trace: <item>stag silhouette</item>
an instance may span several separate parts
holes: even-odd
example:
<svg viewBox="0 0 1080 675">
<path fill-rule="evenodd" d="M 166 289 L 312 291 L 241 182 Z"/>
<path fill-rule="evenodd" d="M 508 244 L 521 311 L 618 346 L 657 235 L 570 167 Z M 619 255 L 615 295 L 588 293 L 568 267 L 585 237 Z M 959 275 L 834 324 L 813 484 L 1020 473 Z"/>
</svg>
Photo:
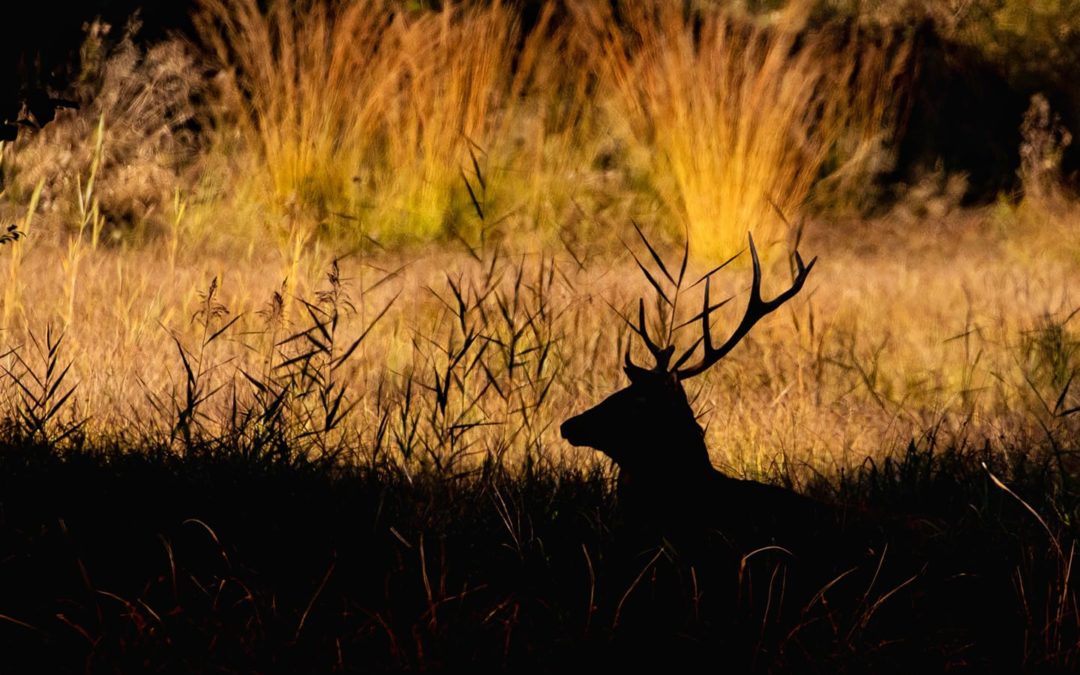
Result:
<svg viewBox="0 0 1080 675">
<path fill-rule="evenodd" d="M 734 348 L 759 321 L 782 306 L 802 289 L 817 259 L 806 264 L 796 250 L 793 285 L 771 300 L 764 300 L 761 293 L 761 264 L 752 236 L 748 239 L 753 275 L 746 312 L 728 340 L 716 347 L 712 341 L 710 316 L 730 299 L 710 305 L 711 277 L 734 258 L 705 275 L 703 310 L 683 326 L 700 322 L 701 336 L 673 363 L 674 345 L 661 347 L 650 335 L 646 324 L 644 299 L 638 302 L 638 323 L 625 319 L 656 361 L 652 369 L 635 364 L 626 350 L 624 371 L 631 384 L 588 410 L 564 422 L 560 432 L 571 445 L 591 447 L 609 456 L 619 468 L 617 494 L 626 519 L 632 523 L 657 525 L 670 535 L 673 529 L 686 533 L 708 528 L 716 530 L 742 549 L 782 542 L 784 533 L 807 534 L 817 522 L 832 516 L 824 504 L 782 488 L 731 477 L 712 467 L 702 427 L 699 425 L 682 383 L 708 370 Z M 687 253 L 675 280 L 643 234 L 638 231 L 664 276 L 680 290 L 685 276 Z M 675 308 L 654 277 L 639 260 L 638 265 L 661 297 Z M 688 364 L 701 346 L 701 360 Z"/>
<path fill-rule="evenodd" d="M 640 367 L 626 351 L 624 371 L 631 384 L 592 408 L 564 422 L 561 434 L 573 445 L 591 447 L 609 456 L 619 468 L 617 494 L 623 521 L 621 545 L 624 560 L 651 556 L 650 566 L 665 552 L 677 554 L 663 559 L 687 562 L 667 576 L 653 568 L 652 594 L 643 600 L 624 647 L 627 662 L 639 661 L 653 652 L 662 653 L 669 670 L 673 651 L 698 658 L 705 654 L 674 650 L 651 642 L 669 623 L 681 621 L 682 605 L 664 606 L 665 592 L 690 578 L 695 599 L 704 587 L 714 609 L 742 608 L 756 618 L 752 625 L 776 624 L 788 638 L 812 626 L 801 638 L 808 644 L 828 639 L 840 616 L 861 616 L 864 627 L 872 614 L 878 628 L 928 636 L 954 635 L 956 645 L 984 644 L 994 663 L 1017 663 L 1014 645 L 996 639 L 1005 624 L 1009 635 L 1023 632 L 1003 581 L 1010 578 L 1007 563 L 1000 573 L 986 574 L 988 561 L 1004 556 L 935 536 L 948 526 L 898 514 L 871 514 L 859 508 L 828 505 L 784 488 L 731 477 L 713 467 L 704 438 L 684 388 L 685 381 L 706 371 L 735 348 L 754 326 L 801 291 L 817 259 L 806 264 L 795 251 L 791 286 L 769 301 L 761 297 L 761 262 L 752 238 L 748 239 L 753 273 L 746 310 L 730 337 L 717 347 L 712 340 L 710 316 L 729 300 L 711 304 L 710 277 L 727 263 L 704 276 L 704 307 L 682 326 L 700 325 L 700 337 L 674 359 L 675 306 L 685 273 L 687 253 L 676 276 L 638 230 L 662 274 L 677 291 L 666 295 L 659 281 L 637 260 L 665 309 L 666 346 L 660 346 L 647 327 L 644 300 L 639 300 L 637 322 L 624 318 L 654 358 L 653 368 Z M 614 586 L 634 588 L 644 576 L 635 562 Z M 884 602 L 895 595 L 904 602 Z"/>
</svg>

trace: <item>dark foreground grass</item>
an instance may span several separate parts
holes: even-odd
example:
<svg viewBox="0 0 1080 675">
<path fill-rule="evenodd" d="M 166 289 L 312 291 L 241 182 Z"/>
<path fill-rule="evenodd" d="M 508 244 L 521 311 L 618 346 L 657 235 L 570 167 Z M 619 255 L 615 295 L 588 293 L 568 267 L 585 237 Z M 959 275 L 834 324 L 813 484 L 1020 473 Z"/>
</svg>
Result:
<svg viewBox="0 0 1080 675">
<path fill-rule="evenodd" d="M 392 465 L 336 467 L 288 456 L 254 461 L 226 451 L 194 448 L 182 456 L 152 448 L 62 451 L 9 440 L 0 447 L 0 633 L 2 672 L 340 672 L 459 669 L 528 671 L 680 665 L 715 671 L 812 672 L 1056 671 L 1077 666 L 1077 610 L 1071 578 L 1075 505 L 1058 463 L 1015 453 L 1007 466 L 980 449 L 911 448 L 906 454 L 813 487 L 821 498 L 846 505 L 832 534 L 807 533 L 798 557 L 774 546 L 751 552 L 732 550 L 714 531 L 690 554 L 622 520 L 609 475 L 597 470 L 528 466 L 511 472 L 491 464 L 457 477 Z M 997 485 L 984 465 L 1007 481 L 1015 496 Z"/>
</svg>

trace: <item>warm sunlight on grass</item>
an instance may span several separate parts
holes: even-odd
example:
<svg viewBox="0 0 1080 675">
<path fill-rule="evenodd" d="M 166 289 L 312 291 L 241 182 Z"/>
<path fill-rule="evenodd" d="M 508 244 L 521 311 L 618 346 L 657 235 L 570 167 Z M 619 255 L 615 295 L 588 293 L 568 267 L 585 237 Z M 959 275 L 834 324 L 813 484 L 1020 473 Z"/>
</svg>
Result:
<svg viewBox="0 0 1080 675">
<path fill-rule="evenodd" d="M 544 171 L 547 135 L 564 126 L 548 102 L 563 97 L 573 76 L 555 67 L 553 48 L 561 38 L 547 34 L 551 10 L 547 9 L 529 35 L 523 35 L 515 14 L 497 1 L 485 7 L 448 5 L 441 11 L 390 11 L 395 4 L 376 0 L 331 8 L 318 1 L 299 5 L 276 1 L 265 14 L 254 1 L 205 0 L 199 24 L 225 69 L 221 83 L 222 133 L 214 135 L 218 155 L 233 165 L 227 180 L 239 184 L 231 206 L 263 205 L 248 217 L 282 217 L 332 224 L 342 236 L 371 235 L 385 240 L 430 239 L 452 233 L 477 238 L 476 211 L 498 201 L 512 208 Z"/>
<path fill-rule="evenodd" d="M 405 255 L 367 251 L 340 260 L 339 288 L 328 279 L 334 256 L 329 251 L 310 249 L 294 261 L 287 252 L 254 252 L 248 257 L 206 256 L 182 247 L 174 266 L 162 266 L 169 253 L 157 247 L 129 251 L 100 248 L 80 252 L 79 264 L 53 271 L 70 253 L 46 238 L 26 237 L 3 252 L 12 281 L 5 292 L 21 299 L 4 342 L 34 364 L 34 340 L 42 341 L 46 325 L 65 330 L 62 360 L 72 362 L 71 380 L 80 384 L 67 416 L 88 418 L 91 432 L 169 435 L 177 405 L 186 395 L 180 350 L 197 366 L 208 399 L 199 402 L 198 424 L 208 430 L 225 428 L 236 396 L 247 402 L 257 393 L 245 373 L 273 379 L 285 371 L 274 370 L 303 351 L 301 344 L 274 345 L 302 331 L 313 321 L 301 299 L 329 314 L 337 302 L 340 318 L 335 339 L 340 354 L 388 304 L 391 307 L 335 376 L 352 407 L 333 438 L 349 439 L 357 452 L 371 451 L 389 433 L 403 459 L 449 463 L 495 454 L 511 462 L 529 456 L 592 462 L 593 454 L 566 448 L 557 436 L 558 423 L 624 385 L 619 359 L 630 335 L 610 306 L 624 309 L 650 289 L 626 253 L 612 256 L 603 242 L 575 251 L 521 256 L 487 253 L 479 262 L 464 253 L 430 249 Z M 1048 259 L 1037 253 L 1049 234 L 1075 221 L 1050 214 L 1000 235 L 992 212 L 957 219 L 951 229 L 904 239 L 902 224 L 889 220 L 847 227 L 810 236 L 803 253 L 821 256 L 806 294 L 764 324 L 693 391 L 716 463 L 737 473 L 767 475 L 780 469 L 800 476 L 804 467 L 825 472 L 879 458 L 927 432 L 954 440 L 1040 435 L 1040 423 L 1054 428 L 1068 422 L 1052 414 L 1068 373 L 1080 365 L 1069 299 L 1080 291 L 1071 272 L 1078 251 Z M 746 289 L 748 269 L 733 269 L 716 283 L 741 298 Z M 848 245 L 843 228 L 872 228 L 877 233 L 875 245 Z M 766 295 L 787 280 L 787 266 L 782 260 L 766 271 Z M 737 319 L 741 300 L 727 306 L 716 322 L 718 334 Z M 285 305 L 278 295 L 290 277 L 297 300 Z M 210 343 L 205 337 L 237 320 Z M 1075 405 L 1068 391 L 1058 407 Z M 18 391 L 6 386 L 8 406 Z"/>
<path fill-rule="evenodd" d="M 53 327 L 79 389 L 65 412 L 98 435 L 129 428 L 175 436 L 178 410 L 192 424 L 228 428 L 224 412 L 238 400 L 255 401 L 272 381 L 306 407 L 319 397 L 291 368 L 325 357 L 321 397 L 336 410 L 332 434 L 365 449 L 395 433 L 397 453 L 411 458 L 559 456 L 568 450 L 556 435 L 559 421 L 621 385 L 618 361 L 630 335 L 614 313 L 650 289 L 619 243 L 636 219 L 660 242 L 690 237 L 693 272 L 743 248 L 747 231 L 754 231 L 775 277 L 786 278 L 792 224 L 805 218 L 809 195 L 842 209 L 865 194 L 894 128 L 911 46 L 904 34 L 859 26 L 806 32 L 807 3 L 758 17 L 706 7 L 687 13 L 672 3 L 573 4 L 565 13 L 546 3 L 528 23 L 502 2 L 421 11 L 378 0 L 338 4 L 203 0 L 196 23 L 219 69 L 211 84 L 192 80 L 194 52 L 176 41 L 140 54 L 128 39 L 111 59 L 98 55 L 100 96 L 80 111 L 3 150 L 5 213 L 27 236 L 2 248 L 4 345 L 22 356 Z M 1061 375 L 1075 365 L 1074 330 L 1068 320 L 1074 258 L 1045 262 L 1039 247 L 1071 226 L 1066 201 L 1042 210 L 1033 200 L 952 217 L 946 226 L 904 222 L 902 214 L 840 224 L 821 217 L 808 220 L 801 248 L 822 259 L 807 291 L 705 379 L 697 399 L 718 464 L 765 473 L 778 462 L 820 468 L 882 455 L 925 433 L 1028 434 L 1061 422 L 1033 402 L 1071 402 Z M 724 279 L 732 295 L 744 292 L 748 270 L 735 265 Z M 94 27 L 85 50 L 93 55 L 107 29 Z M 153 88 L 171 92 L 167 105 L 146 95 Z M 323 320 L 334 324 L 336 344 L 327 344 Z"/>
<path fill-rule="evenodd" d="M 626 201 L 639 218 L 664 222 L 671 232 L 691 231 L 697 256 L 717 260 L 735 252 L 750 229 L 765 243 L 783 242 L 790 233 L 782 214 L 796 217 L 823 171 L 836 172 L 848 193 L 865 188 L 865 177 L 879 169 L 863 157 L 888 138 L 891 111 L 904 88 L 897 74 L 907 55 L 904 45 L 886 49 L 852 29 L 803 38 L 807 3 L 797 3 L 777 20 L 765 23 L 713 8 L 687 15 L 673 3 L 618 3 L 619 21 L 610 6 L 585 3 L 568 6 L 570 17 L 554 24 L 555 5 L 546 4 L 528 27 L 505 5 L 447 6 L 438 11 L 391 10 L 392 3 L 372 0 L 329 8 L 323 3 L 273 3 L 265 12 L 252 0 L 205 0 L 197 23 L 223 69 L 217 80 L 212 160 L 224 165 L 207 174 L 230 188 L 220 205 L 238 215 L 240 231 L 283 218 L 339 233 L 371 235 L 387 241 L 462 236 L 474 242 L 492 228 L 535 229 L 549 233 L 582 209 Z"/>
<path fill-rule="evenodd" d="M 611 118 L 642 160 L 656 193 L 676 224 L 690 232 L 697 256 L 720 261 L 740 250 L 748 230 L 767 246 L 793 236 L 783 214 L 798 214 L 841 138 L 855 139 L 840 162 L 852 160 L 864 146 L 866 133 L 883 133 L 882 112 L 893 107 L 899 91 L 886 89 L 905 53 L 878 50 L 869 45 L 838 54 L 833 41 L 846 40 L 858 45 L 857 35 L 802 34 L 810 3 L 794 2 L 772 23 L 753 23 L 722 12 L 687 14 L 678 3 L 624 3 L 617 3 L 620 22 L 609 5 L 589 4 L 583 20 L 600 46 L 600 68 L 612 86 Z"/>
</svg>

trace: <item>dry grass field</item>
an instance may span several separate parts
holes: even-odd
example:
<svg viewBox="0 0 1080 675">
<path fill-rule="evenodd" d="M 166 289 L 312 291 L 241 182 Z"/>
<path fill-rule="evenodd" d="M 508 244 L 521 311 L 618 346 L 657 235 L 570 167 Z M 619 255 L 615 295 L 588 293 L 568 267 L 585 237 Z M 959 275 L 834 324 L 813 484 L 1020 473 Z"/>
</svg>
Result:
<svg viewBox="0 0 1080 675">
<path fill-rule="evenodd" d="M 188 359 L 199 382 L 197 425 L 211 435 L 227 425 L 234 403 L 250 404 L 260 389 L 251 379 L 287 383 L 290 359 L 323 345 L 339 357 L 362 334 L 366 335 L 346 361 L 325 371 L 327 387 L 342 391 L 346 405 L 333 439 L 363 454 L 415 427 L 414 447 L 394 446 L 417 461 L 493 454 L 513 460 L 528 452 L 552 462 L 595 460 L 558 438 L 558 423 L 623 386 L 622 351 L 639 347 L 621 316 L 654 293 L 625 248 L 611 240 L 559 249 L 524 239 L 473 255 L 460 246 L 358 251 L 340 259 L 332 246 L 315 244 L 295 256 L 274 247 L 233 256 L 154 244 L 130 248 L 55 243 L 30 227 L 30 235 L 5 250 L 11 281 L 5 289 L 5 404 L 10 414 L 25 401 L 17 382 L 44 371 L 47 331 L 62 337 L 58 361 L 71 367 L 64 383 L 78 385 L 47 433 L 79 420 L 91 439 L 115 434 L 168 435 L 186 398 Z M 832 473 L 890 453 L 928 435 L 947 443 L 1040 441 L 1076 430 L 1061 412 L 1077 405 L 1068 383 L 1080 361 L 1080 348 L 1072 322 L 1080 249 L 1066 217 L 1023 209 L 1004 223 L 995 211 L 968 212 L 906 223 L 893 218 L 843 223 L 810 223 L 801 248 L 821 259 L 806 293 L 761 327 L 692 393 L 717 464 L 736 474 L 764 478 L 777 471 Z M 749 281 L 749 268 L 733 266 L 722 273 L 723 286 L 735 299 L 716 322 L 718 332 L 736 323 Z M 336 314 L 334 342 L 287 339 Z M 767 278 L 778 288 L 789 274 L 778 254 Z M 698 309 L 701 288 L 683 302 L 684 319 Z M 622 235 L 639 257 L 647 254 L 632 229 Z"/>
</svg>

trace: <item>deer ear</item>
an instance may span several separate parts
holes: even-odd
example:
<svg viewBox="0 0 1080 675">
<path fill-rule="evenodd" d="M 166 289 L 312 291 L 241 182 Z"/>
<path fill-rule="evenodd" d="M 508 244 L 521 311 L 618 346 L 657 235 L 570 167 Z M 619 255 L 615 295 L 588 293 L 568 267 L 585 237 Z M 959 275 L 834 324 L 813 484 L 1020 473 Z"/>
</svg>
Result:
<svg viewBox="0 0 1080 675">
<path fill-rule="evenodd" d="M 665 374 L 666 374 L 665 380 L 668 384 L 673 385 L 678 384 L 680 381 L 677 371 L 668 370 Z"/>
</svg>

